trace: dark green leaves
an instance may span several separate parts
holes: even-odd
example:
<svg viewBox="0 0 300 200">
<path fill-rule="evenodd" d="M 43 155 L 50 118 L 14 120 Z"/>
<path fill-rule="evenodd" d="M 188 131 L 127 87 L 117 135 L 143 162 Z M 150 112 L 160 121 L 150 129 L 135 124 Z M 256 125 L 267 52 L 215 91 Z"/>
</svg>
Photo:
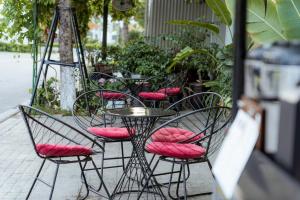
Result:
<svg viewBox="0 0 300 200">
<path fill-rule="evenodd" d="M 205 23 L 196 21 L 188 20 L 171 20 L 173 21 L 169 21 L 168 24 L 179 25 L 186 25 L 198 27 L 200 28 L 204 28 L 213 32 L 217 34 L 219 33 L 219 30 L 218 26 L 215 25 L 211 23 Z"/>
</svg>

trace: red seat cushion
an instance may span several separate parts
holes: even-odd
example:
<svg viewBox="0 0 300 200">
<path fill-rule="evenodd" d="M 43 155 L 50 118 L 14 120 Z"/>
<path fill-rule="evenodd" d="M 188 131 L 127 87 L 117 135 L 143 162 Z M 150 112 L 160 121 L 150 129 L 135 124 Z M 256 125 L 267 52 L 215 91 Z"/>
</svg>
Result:
<svg viewBox="0 0 300 200">
<path fill-rule="evenodd" d="M 188 140 L 185 142 L 192 142 L 202 138 L 203 136 L 204 138 L 204 134 L 202 133 L 197 136 L 196 135 L 196 134 L 188 130 L 186 130 L 179 128 L 175 128 L 172 127 L 168 128 L 162 128 L 155 132 L 151 137 L 153 142 L 178 142 L 186 140 Z M 191 137 L 195 136 L 197 137 L 193 138 Z M 191 138 L 190 140 L 187 139 Z"/>
<path fill-rule="evenodd" d="M 90 148 L 78 145 L 66 145 L 48 144 L 37 144 L 36 147 L 37 152 L 42 155 L 44 156 L 51 157 L 57 157 L 76 156 L 87 156 L 92 154 L 92 149 Z"/>
<path fill-rule="evenodd" d="M 146 146 L 146 150 L 150 153 L 168 157 L 183 159 L 190 159 L 201 158 L 206 153 L 206 149 L 200 146 L 193 144 L 184 144 L 165 142 L 152 142 Z"/>
<path fill-rule="evenodd" d="M 110 127 L 104 127 L 106 128 L 100 127 L 89 127 L 87 130 L 93 134 L 97 136 L 113 139 L 126 139 L 130 138 L 130 134 L 127 129 L 128 128 Z M 133 129 L 132 128 L 131 134 L 135 134 L 135 130 Z"/>
<path fill-rule="evenodd" d="M 169 87 L 167 88 L 163 88 L 158 90 L 157 92 L 163 93 L 169 95 L 173 96 L 171 95 L 177 95 L 181 92 L 181 88 L 177 87 Z"/>
<path fill-rule="evenodd" d="M 112 92 L 103 92 L 102 95 L 100 94 L 102 93 L 98 92 L 95 94 L 100 97 L 102 96 L 105 100 L 106 99 L 113 100 L 123 99 L 127 96 L 126 95 L 122 93 Z"/>
<path fill-rule="evenodd" d="M 139 97 L 147 100 L 165 100 L 167 97 L 167 95 L 162 93 L 156 92 L 140 92 L 139 95 Z"/>
</svg>

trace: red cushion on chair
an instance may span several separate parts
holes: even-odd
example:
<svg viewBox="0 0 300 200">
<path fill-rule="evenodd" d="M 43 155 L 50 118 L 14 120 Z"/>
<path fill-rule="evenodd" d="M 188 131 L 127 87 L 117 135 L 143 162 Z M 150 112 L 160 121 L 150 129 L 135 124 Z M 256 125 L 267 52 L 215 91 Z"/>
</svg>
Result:
<svg viewBox="0 0 300 200">
<path fill-rule="evenodd" d="M 103 128 L 99 127 L 91 127 L 87 129 L 88 131 L 97 136 L 106 137 L 106 138 L 115 139 L 126 139 L 130 138 L 130 134 L 127 129 L 128 128 L 111 127 L 107 127 Z M 132 128 L 131 134 L 135 134 L 135 130 L 133 129 Z"/>
<path fill-rule="evenodd" d="M 93 149 L 78 145 L 64 145 L 46 144 L 37 144 L 36 147 L 38 153 L 45 156 L 52 157 L 57 157 L 76 156 L 85 156 L 90 155 L 92 154 L 92 150 Z"/>
<path fill-rule="evenodd" d="M 192 142 L 202 138 L 205 135 L 202 133 L 200 134 L 194 138 L 193 139 L 192 137 L 196 135 L 196 134 L 188 130 L 186 130 L 179 128 L 175 128 L 172 127 L 168 128 L 162 128 L 155 132 L 151 137 L 154 142 L 178 142 L 182 141 L 187 140 L 190 138 L 192 138 L 192 139 L 186 142 Z"/>
<path fill-rule="evenodd" d="M 146 146 L 146 150 L 150 153 L 157 154 L 163 156 L 175 158 L 184 159 L 189 159 L 200 158 L 205 154 L 206 150 L 206 149 L 200 146 L 193 144 L 184 144 L 165 142 L 152 142 Z"/>
<path fill-rule="evenodd" d="M 156 92 L 140 92 L 139 94 L 139 98 L 140 97 L 147 100 L 165 100 L 167 97 L 167 95 L 162 93 Z"/>
<path fill-rule="evenodd" d="M 126 95 L 122 93 L 112 92 L 103 92 L 102 95 L 103 98 L 106 99 L 114 100 L 123 99 L 127 96 Z M 101 97 L 101 93 L 99 92 L 97 92 L 96 95 L 100 97 Z"/>
<path fill-rule="evenodd" d="M 181 92 L 181 88 L 177 87 L 170 87 L 168 88 L 163 88 L 158 90 L 157 92 L 162 93 L 169 95 L 176 95 L 180 93 Z"/>
</svg>

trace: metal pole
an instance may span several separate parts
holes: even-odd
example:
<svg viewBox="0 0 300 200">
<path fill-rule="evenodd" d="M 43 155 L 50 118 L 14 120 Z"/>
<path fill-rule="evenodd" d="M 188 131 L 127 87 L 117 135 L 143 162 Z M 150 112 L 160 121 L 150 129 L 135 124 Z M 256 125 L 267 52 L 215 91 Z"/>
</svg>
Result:
<svg viewBox="0 0 300 200">
<path fill-rule="evenodd" d="M 233 87 L 233 115 L 235 116 L 237 112 L 238 108 L 237 103 L 238 101 L 241 97 L 244 91 L 244 62 L 246 55 L 246 31 L 247 9 L 247 0 L 237 0 L 236 3 L 235 19 L 234 40 L 235 47 L 234 56 Z"/>
<path fill-rule="evenodd" d="M 52 40 L 52 37 L 55 37 L 55 31 L 58 24 L 58 20 L 59 16 L 57 9 L 56 8 L 55 12 L 51 25 L 50 33 L 47 40 L 47 44 L 46 44 L 42 59 L 35 83 L 35 84 L 32 90 L 32 95 L 30 103 L 30 107 L 31 106 L 35 103 L 34 102 L 36 96 L 38 85 L 41 75 L 41 74 L 43 70 L 43 66 L 45 62 L 45 60 L 48 50 L 50 44 Z"/>
<path fill-rule="evenodd" d="M 110 0 L 104 0 L 103 15 L 103 29 L 102 46 L 102 60 L 106 60 L 107 54 L 107 32 L 108 22 L 108 18 L 109 6 Z"/>
<path fill-rule="evenodd" d="M 37 31 L 38 27 L 38 7 L 37 0 L 34 1 L 33 10 L 33 15 L 34 27 L 33 44 L 32 49 L 33 67 L 32 85 L 32 90 L 35 86 L 36 81 L 37 77 L 37 73 L 38 51 L 38 35 Z"/>
</svg>

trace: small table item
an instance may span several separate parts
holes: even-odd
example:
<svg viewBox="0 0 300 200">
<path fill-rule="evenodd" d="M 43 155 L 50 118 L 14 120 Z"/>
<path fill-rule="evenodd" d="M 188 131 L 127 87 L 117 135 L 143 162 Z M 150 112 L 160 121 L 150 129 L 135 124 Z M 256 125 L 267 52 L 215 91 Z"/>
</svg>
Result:
<svg viewBox="0 0 300 200">
<path fill-rule="evenodd" d="M 130 159 L 119 181 L 114 190 L 112 195 L 112 199 L 135 199 L 140 197 L 148 199 L 148 198 L 153 199 L 165 199 L 160 187 L 155 178 L 150 174 L 151 170 L 148 162 L 145 156 L 144 147 L 146 141 L 154 126 L 156 121 L 161 117 L 166 117 L 176 115 L 176 112 L 172 110 L 165 110 L 158 108 L 131 107 L 129 108 L 124 108 L 109 110 L 105 114 L 120 117 L 127 128 L 131 136 L 131 142 L 133 147 L 133 151 Z M 151 176 L 148 187 L 143 194 L 141 192 L 144 182 Z"/>
</svg>

